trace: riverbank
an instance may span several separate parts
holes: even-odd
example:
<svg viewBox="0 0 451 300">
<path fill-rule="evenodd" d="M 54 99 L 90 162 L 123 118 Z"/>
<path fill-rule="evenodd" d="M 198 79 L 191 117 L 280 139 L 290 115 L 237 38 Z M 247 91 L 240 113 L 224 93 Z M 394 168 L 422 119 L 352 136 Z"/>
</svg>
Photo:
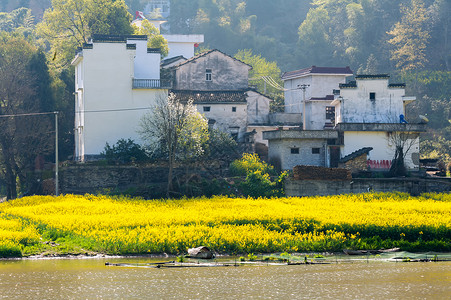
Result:
<svg viewBox="0 0 451 300">
<path fill-rule="evenodd" d="M 217 197 L 174 200 L 146 200 L 134 198 L 87 195 L 83 196 L 67 195 L 58 197 L 44 196 L 27 197 L 0 204 L 0 257 L 86 255 L 121 255 L 154 254 L 182 255 L 190 248 L 204 245 L 218 253 L 232 255 L 254 253 L 339 252 L 345 249 L 385 249 L 398 247 L 405 251 L 417 252 L 424 251 L 451 251 L 451 194 L 424 194 L 416 198 L 403 193 L 369 193 L 322 197 L 302 197 L 262 199 Z"/>
</svg>

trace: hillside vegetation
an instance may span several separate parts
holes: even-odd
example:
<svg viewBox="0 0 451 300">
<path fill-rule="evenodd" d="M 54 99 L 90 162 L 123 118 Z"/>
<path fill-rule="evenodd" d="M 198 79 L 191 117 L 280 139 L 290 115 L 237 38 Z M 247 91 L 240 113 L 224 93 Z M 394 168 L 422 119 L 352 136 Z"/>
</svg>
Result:
<svg viewBox="0 0 451 300">
<path fill-rule="evenodd" d="M 451 163 L 451 108 L 450 99 L 451 63 L 451 33 L 450 26 L 451 0 L 402 0 L 398 1 L 380 0 L 216 0 L 172 0 L 166 29 L 161 33 L 190 34 L 205 34 L 205 42 L 201 45 L 200 50 L 216 48 L 253 66 L 249 83 L 274 99 L 273 110 L 284 111 L 282 92 L 277 86 L 281 84 L 277 77 L 284 72 L 311 66 L 350 66 L 355 73 L 389 73 L 393 82 L 407 82 L 406 95 L 417 97 L 417 101 L 409 105 L 406 119 L 410 122 L 420 121 L 419 114 L 429 118 L 428 132 L 421 137 L 421 156 L 427 158 L 436 158 L 446 163 Z M 91 34 L 129 34 L 136 33 L 130 23 L 136 10 L 143 10 L 148 1 L 134 0 L 32 0 L 28 1 L 6 0 L 0 3 L 0 74 L 0 115 L 30 114 L 59 111 L 59 152 L 61 161 L 73 159 L 74 147 L 74 70 L 70 63 L 77 48 L 88 42 Z M 12 198 L 29 190 L 35 181 L 32 174 L 37 153 L 48 162 L 53 160 L 54 150 L 49 136 L 52 132 L 50 115 L 45 121 L 44 117 L 13 119 L 3 118 L 0 134 L 0 194 Z M 150 39 L 158 42 L 163 48 L 166 44 L 155 28 Z M 271 86 L 263 81 L 262 76 L 271 76 L 276 83 Z M 22 129 L 32 127 L 41 133 Z"/>
<path fill-rule="evenodd" d="M 451 251 L 451 194 L 425 194 L 419 197 L 413 197 L 400 193 L 373 193 L 324 197 L 282 198 L 232 198 L 222 197 L 151 201 L 124 197 L 112 197 L 88 195 L 82 196 L 68 195 L 59 197 L 37 196 L 23 198 L 0 204 L 0 256 L 4 257 L 37 254 L 51 255 L 96 253 L 117 254 L 138 254 L 155 253 L 184 254 L 188 248 L 205 245 L 220 253 L 255 253 L 318 251 L 340 251 L 345 248 L 360 249 L 373 249 L 397 247 L 409 251 Z"/>
</svg>

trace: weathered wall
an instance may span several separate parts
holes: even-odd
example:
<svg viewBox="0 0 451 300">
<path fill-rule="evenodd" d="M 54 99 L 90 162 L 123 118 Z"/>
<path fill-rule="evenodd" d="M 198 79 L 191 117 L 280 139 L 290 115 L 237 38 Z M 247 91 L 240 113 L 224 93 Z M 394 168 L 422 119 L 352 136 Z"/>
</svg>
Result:
<svg viewBox="0 0 451 300">
<path fill-rule="evenodd" d="M 247 92 L 247 123 L 250 124 L 269 125 L 269 121 L 270 99 L 261 94 L 251 90 Z"/>
<path fill-rule="evenodd" d="M 365 79 L 358 79 L 355 88 L 343 88 L 339 91 L 343 99 L 336 109 L 340 116 L 336 118 L 336 123 L 399 123 L 399 114 L 405 114 L 403 98 L 405 92 L 403 87 L 389 87 L 388 78 L 369 78 Z M 370 100 L 370 93 L 375 93 L 376 99 Z"/>
<path fill-rule="evenodd" d="M 281 161 L 281 170 L 291 170 L 295 165 L 306 164 L 314 166 L 325 166 L 325 140 L 317 139 L 305 139 L 301 140 L 292 139 L 290 140 L 273 140 L 269 141 L 269 160 L 271 164 L 274 161 Z M 291 148 L 298 148 L 299 153 L 292 153 Z M 319 153 L 312 153 L 312 148 L 319 148 Z"/>
<path fill-rule="evenodd" d="M 320 180 L 300 180 L 288 179 L 285 183 L 285 191 L 287 196 L 296 196 L 333 195 L 353 193 L 363 193 L 371 191 L 378 192 L 390 192 L 395 191 L 406 192 L 415 195 L 425 192 L 451 192 L 451 179 L 431 179 L 409 178 L 385 178 L 383 179 L 356 179 L 340 181 Z"/>
<path fill-rule="evenodd" d="M 144 187 L 166 188 L 168 172 L 168 168 L 165 164 L 142 167 L 136 166 L 99 166 L 87 164 L 75 164 L 77 165 L 67 166 L 60 169 L 59 182 L 60 192 L 64 194 L 72 193 L 76 194 L 95 193 L 110 191 L 123 191 L 129 188 L 146 188 Z M 174 171 L 175 177 L 183 183 L 194 178 L 215 178 L 225 176 L 227 169 L 218 162 L 206 162 L 206 163 L 189 166 L 182 166 L 176 167 Z"/>
<path fill-rule="evenodd" d="M 246 131 L 247 119 L 247 107 L 246 103 L 236 102 L 238 103 L 204 103 L 196 104 L 197 111 L 204 115 L 208 120 L 215 120 L 213 128 L 232 134 L 238 134 L 238 139 L 240 139 Z M 209 111 L 205 111 L 203 107 L 209 107 Z"/>
<path fill-rule="evenodd" d="M 224 54 L 219 51 L 215 50 L 192 61 L 189 61 L 177 67 L 176 74 L 175 72 L 176 84 L 175 89 L 184 90 L 200 90 L 204 91 L 209 90 L 215 91 L 224 90 L 233 90 L 248 89 L 248 72 L 251 67 L 229 56 Z M 206 81 L 206 70 L 211 69 L 211 81 Z"/>
<path fill-rule="evenodd" d="M 285 100 L 285 113 L 297 113 L 302 112 L 303 91 L 298 87 L 302 84 L 306 84 L 310 85 L 305 92 L 305 99 L 309 99 L 312 97 L 324 97 L 333 94 L 333 90 L 338 88 L 340 83 L 344 83 L 346 79 L 346 75 L 320 74 L 313 74 L 315 75 L 310 75 L 299 78 L 295 78 L 284 81 L 284 87 L 286 91 L 284 92 Z"/>
</svg>

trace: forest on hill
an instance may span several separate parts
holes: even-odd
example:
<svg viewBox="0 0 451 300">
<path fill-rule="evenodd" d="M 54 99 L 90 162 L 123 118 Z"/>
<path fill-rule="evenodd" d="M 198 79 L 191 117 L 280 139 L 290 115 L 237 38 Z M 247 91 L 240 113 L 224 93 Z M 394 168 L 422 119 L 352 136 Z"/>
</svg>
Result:
<svg viewBox="0 0 451 300">
<path fill-rule="evenodd" d="M 410 107 L 406 118 L 415 122 L 420 114 L 425 116 L 430 120 L 428 132 L 422 136 L 421 151 L 423 157 L 437 158 L 446 163 L 451 162 L 451 30 L 450 26 L 451 0 L 282 0 L 170 0 L 170 12 L 161 33 L 186 34 L 205 34 L 205 42 L 199 49 L 219 49 L 252 65 L 255 70 L 249 75 L 255 78 L 267 74 L 277 80 L 281 73 L 311 66 L 350 66 L 355 73 L 389 73 L 393 82 L 406 82 L 406 95 L 418 97 Z M 73 155 L 73 103 L 74 71 L 70 64 L 76 48 L 86 42 L 91 34 L 131 34 L 135 32 L 130 23 L 136 11 L 144 11 L 149 3 L 156 0 L 2 0 L 0 4 L 0 99 L 0 115 L 60 110 L 61 133 L 60 148 L 62 161 Z M 0 148 L 2 152 L 0 181 L 24 181 L 25 173 L 20 171 L 35 164 L 24 144 L 30 140 L 30 136 L 17 134 L 20 126 L 1 118 Z M 52 120 L 50 119 L 29 126 L 42 129 L 43 135 L 48 136 Z M 5 91 L 15 91 L 22 99 L 20 103 L 5 102 Z M 54 153 L 49 144 L 40 153 L 45 156 Z M 24 75 L 20 80 L 9 75 L 22 71 Z M 268 94 L 273 97 L 282 92 L 269 89 Z M 37 140 L 32 144 L 45 145 Z"/>
</svg>

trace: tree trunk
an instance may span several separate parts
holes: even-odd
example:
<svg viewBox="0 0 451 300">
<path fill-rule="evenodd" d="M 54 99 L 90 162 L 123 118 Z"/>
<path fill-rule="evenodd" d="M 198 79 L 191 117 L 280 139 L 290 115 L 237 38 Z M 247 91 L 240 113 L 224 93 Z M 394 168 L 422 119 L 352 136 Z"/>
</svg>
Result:
<svg viewBox="0 0 451 300">
<path fill-rule="evenodd" d="M 173 172 L 174 160 L 174 156 L 171 152 L 169 155 L 168 163 L 169 167 L 168 172 L 168 176 L 167 193 L 167 197 L 170 198 L 170 194 L 173 190 Z"/>
<path fill-rule="evenodd" d="M 406 172 L 404 162 L 404 151 L 403 147 L 397 146 L 395 152 L 395 157 L 392 163 L 392 165 L 390 169 L 390 172 L 392 176 L 405 176 Z"/>
<path fill-rule="evenodd" d="M 7 189 L 7 198 L 8 200 L 17 198 L 16 181 L 16 177 L 14 172 L 15 166 L 14 159 L 8 147 L 7 143 L 3 138 L 1 142 L 2 148 L 2 154 L 4 162 L 5 172 L 5 178 Z"/>
</svg>

